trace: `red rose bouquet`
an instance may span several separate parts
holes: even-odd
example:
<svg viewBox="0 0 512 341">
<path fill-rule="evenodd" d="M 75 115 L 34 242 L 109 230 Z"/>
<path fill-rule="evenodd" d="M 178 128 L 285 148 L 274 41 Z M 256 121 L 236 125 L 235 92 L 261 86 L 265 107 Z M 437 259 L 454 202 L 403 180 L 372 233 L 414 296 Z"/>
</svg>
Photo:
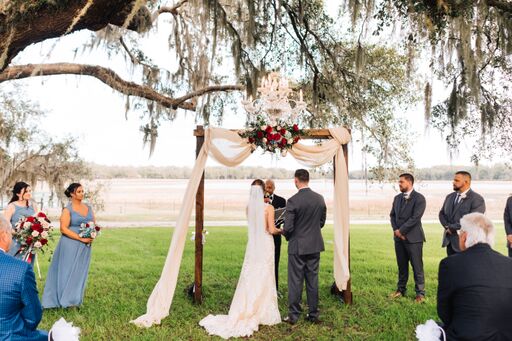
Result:
<svg viewBox="0 0 512 341">
<path fill-rule="evenodd" d="M 31 264 L 33 257 L 38 251 L 44 253 L 48 243 L 53 228 L 51 222 L 43 212 L 40 212 L 35 215 L 21 218 L 16 224 L 14 230 L 13 237 L 21 246 L 16 255 L 21 255 L 23 260 Z"/>
</svg>

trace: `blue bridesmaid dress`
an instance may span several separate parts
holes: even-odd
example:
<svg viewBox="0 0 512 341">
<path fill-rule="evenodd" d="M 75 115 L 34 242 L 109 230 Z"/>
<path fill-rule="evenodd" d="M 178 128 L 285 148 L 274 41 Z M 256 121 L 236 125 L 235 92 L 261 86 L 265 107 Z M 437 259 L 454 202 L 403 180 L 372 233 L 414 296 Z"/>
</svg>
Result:
<svg viewBox="0 0 512 341">
<path fill-rule="evenodd" d="M 19 206 L 13 203 L 15 210 L 11 218 L 10 222 L 13 229 L 14 230 L 16 224 L 20 219 L 25 217 L 34 216 L 36 213 L 32 205 L 26 206 Z M 9 255 L 13 256 L 17 253 L 21 246 L 18 242 L 13 239 L 11 246 L 8 253 Z M 22 257 L 21 255 L 17 255 L 16 258 L 21 259 Z M 33 267 L 33 262 L 31 264 Z"/>
<path fill-rule="evenodd" d="M 43 308 L 50 308 L 78 306 L 82 304 L 86 285 L 91 257 L 91 246 L 62 235 L 54 252 L 51 264 L 48 272 L 42 299 L 42 304 Z M 80 224 L 93 221 L 93 217 L 92 208 L 88 205 L 88 212 L 85 217 L 73 210 L 70 203 L 66 208 L 70 211 L 71 219 L 69 229 L 79 234 Z"/>
</svg>

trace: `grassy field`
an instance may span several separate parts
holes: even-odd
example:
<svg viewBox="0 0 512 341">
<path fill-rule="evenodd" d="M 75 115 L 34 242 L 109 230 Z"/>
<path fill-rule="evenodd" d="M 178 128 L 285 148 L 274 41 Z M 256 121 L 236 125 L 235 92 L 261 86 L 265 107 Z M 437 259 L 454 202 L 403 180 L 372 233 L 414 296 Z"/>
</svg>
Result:
<svg viewBox="0 0 512 341">
<path fill-rule="evenodd" d="M 146 301 L 159 276 L 168 248 L 172 230 L 163 228 L 121 229 L 105 230 L 93 246 L 93 255 L 84 304 L 80 309 L 59 309 L 45 310 L 41 328 L 48 328 L 61 316 L 82 328 L 82 340 L 216 340 L 198 326 L 198 321 L 209 313 L 227 313 L 236 285 L 244 254 L 246 239 L 246 229 L 229 227 L 209 228 L 208 240 L 205 246 L 204 275 L 204 287 L 205 303 L 200 306 L 194 305 L 185 294 L 185 287 L 193 282 L 193 242 L 187 241 L 178 283 L 170 315 L 161 325 L 148 329 L 141 329 L 127 322 L 145 312 Z M 251 339 L 258 340 L 414 340 L 414 327 L 430 318 L 436 318 L 437 266 L 446 253 L 440 246 L 441 234 L 439 226 L 426 226 L 427 242 L 424 249 L 427 297 L 426 304 L 419 305 L 414 303 L 414 285 L 411 271 L 408 297 L 395 301 L 387 297 L 395 289 L 397 272 L 390 229 L 387 225 L 370 226 L 354 226 L 351 231 L 352 276 L 353 282 L 354 306 L 342 306 L 328 293 L 332 282 L 333 229 L 328 227 L 324 229 L 326 252 L 322 253 L 320 275 L 320 304 L 322 324 L 315 326 L 301 319 L 295 327 L 284 323 L 270 327 L 263 326 Z M 286 298 L 286 242 L 282 248 L 281 290 Z M 497 226 L 497 249 L 505 254 L 503 226 Z M 44 256 L 39 259 L 44 277 L 39 283 L 40 293 L 43 288 L 45 275 L 49 264 Z M 278 301 L 283 316 L 287 313 L 286 299 Z"/>
</svg>

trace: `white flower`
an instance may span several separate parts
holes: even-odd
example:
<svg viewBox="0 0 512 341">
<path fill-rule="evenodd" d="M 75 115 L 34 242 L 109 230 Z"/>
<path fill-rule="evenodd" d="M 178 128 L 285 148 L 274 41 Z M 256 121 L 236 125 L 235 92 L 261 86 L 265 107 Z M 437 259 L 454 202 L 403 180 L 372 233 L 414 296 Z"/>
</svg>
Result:
<svg viewBox="0 0 512 341">
<path fill-rule="evenodd" d="M 264 125 L 263 125 L 259 128 L 263 131 L 267 130 L 266 129 L 266 126 Z"/>
<path fill-rule="evenodd" d="M 49 230 L 50 226 L 48 222 L 46 221 L 44 221 L 41 223 L 44 230 Z"/>
<path fill-rule="evenodd" d="M 31 235 L 34 237 L 35 237 L 39 236 L 39 232 L 37 231 L 33 231 Z"/>
<path fill-rule="evenodd" d="M 286 131 L 285 136 L 287 139 L 291 138 L 292 135 L 290 131 Z"/>
<path fill-rule="evenodd" d="M 280 125 L 279 127 L 278 125 L 276 128 L 277 131 L 280 131 L 281 129 Z"/>
<path fill-rule="evenodd" d="M 47 231 L 44 231 L 41 233 L 41 237 L 46 239 L 47 237 L 48 239 L 48 235 L 49 236 Z"/>
<path fill-rule="evenodd" d="M 285 149 L 281 150 L 281 155 L 282 157 L 286 157 L 287 153 L 287 151 L 288 150 Z"/>
<path fill-rule="evenodd" d="M 31 227 L 32 225 L 33 224 L 29 222 L 25 222 L 23 226 L 26 230 L 27 229 Z"/>
<path fill-rule="evenodd" d="M 263 138 L 262 141 L 263 143 L 267 143 L 267 139 L 265 138 Z"/>
<path fill-rule="evenodd" d="M 460 193 L 460 198 L 461 200 L 466 199 L 467 195 L 467 193 L 462 193 L 461 195 Z"/>
<path fill-rule="evenodd" d="M 36 248 L 41 248 L 42 247 L 42 243 L 38 241 L 36 242 L 35 242 L 33 246 Z"/>
<path fill-rule="evenodd" d="M 289 143 L 287 144 L 293 144 L 294 141 L 293 138 L 288 138 L 287 142 Z"/>
<path fill-rule="evenodd" d="M 97 234 L 94 230 L 92 233 L 91 231 L 91 235 L 90 233 L 92 239 L 96 238 Z"/>
</svg>

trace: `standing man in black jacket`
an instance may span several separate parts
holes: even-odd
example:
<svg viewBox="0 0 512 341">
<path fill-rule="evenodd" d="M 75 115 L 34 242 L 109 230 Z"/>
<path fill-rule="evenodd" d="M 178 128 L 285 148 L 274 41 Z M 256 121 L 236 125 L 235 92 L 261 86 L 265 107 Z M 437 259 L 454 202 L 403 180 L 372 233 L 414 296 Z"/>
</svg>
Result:
<svg viewBox="0 0 512 341">
<path fill-rule="evenodd" d="M 475 212 L 484 213 L 486 209 L 485 202 L 482 196 L 475 192 L 471 188 L 471 173 L 464 171 L 459 171 L 455 173 L 453 181 L 453 192 L 446 197 L 442 208 L 439 213 L 439 220 L 444 229 L 442 247 L 446 247 L 447 255 L 451 255 L 460 252 L 459 245 L 459 239 L 457 231 L 460 229 L 460 219 L 466 214 Z"/>
<path fill-rule="evenodd" d="M 265 202 L 271 204 L 275 209 L 282 208 L 286 207 L 286 199 L 275 194 L 275 184 L 273 180 L 267 179 L 265 183 Z M 279 271 L 280 252 L 281 248 L 282 240 L 281 234 L 273 235 L 275 250 L 275 275 L 276 289 L 278 292 L 280 296 L 278 283 Z M 281 221 L 275 228 L 281 228 L 283 223 Z"/>
<path fill-rule="evenodd" d="M 422 227 L 421 219 L 426 208 L 426 201 L 423 195 L 417 192 L 413 189 L 414 181 L 414 176 L 408 173 L 400 174 L 399 181 L 399 188 L 401 193 L 395 196 L 390 214 L 391 225 L 394 232 L 394 238 L 395 250 L 398 268 L 398 278 L 397 289 L 391 296 L 393 299 L 405 296 L 409 272 L 409 263 L 411 263 L 414 274 L 416 296 L 415 301 L 421 304 L 425 299 L 425 284 L 422 253 L 425 236 Z"/>
<path fill-rule="evenodd" d="M 507 201 L 504 213 L 504 224 L 507 237 L 508 254 L 510 258 L 511 256 L 512 258 L 512 196 L 510 196 Z"/>
</svg>

